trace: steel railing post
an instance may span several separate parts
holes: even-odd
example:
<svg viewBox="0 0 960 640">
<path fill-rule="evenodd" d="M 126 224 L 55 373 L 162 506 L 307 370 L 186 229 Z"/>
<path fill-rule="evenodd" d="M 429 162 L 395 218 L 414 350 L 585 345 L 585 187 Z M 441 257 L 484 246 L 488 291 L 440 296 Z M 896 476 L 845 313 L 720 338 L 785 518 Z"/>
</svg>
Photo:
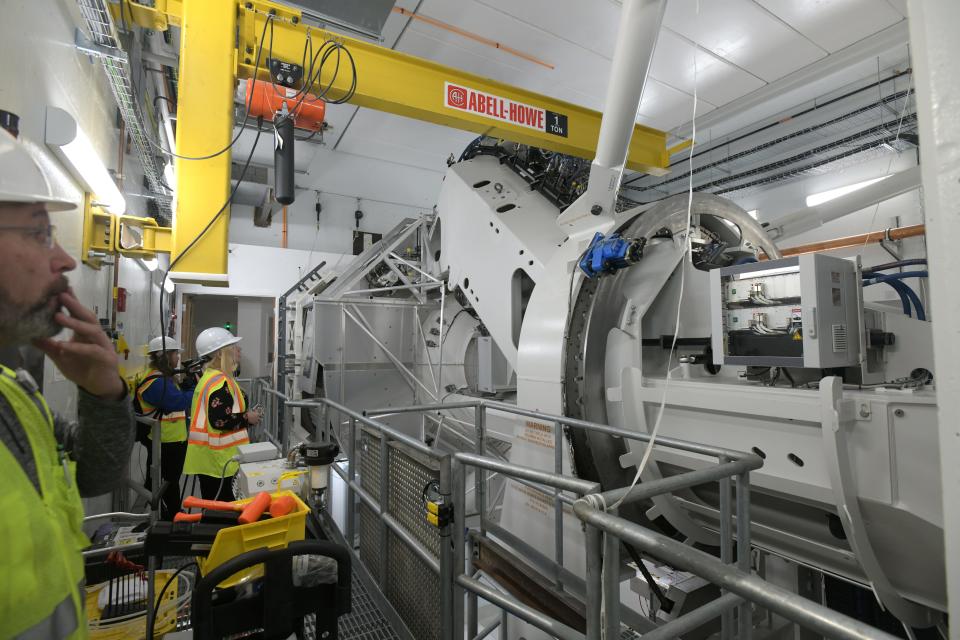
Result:
<svg viewBox="0 0 960 640">
<path fill-rule="evenodd" d="M 602 534 L 598 528 L 586 524 L 585 528 L 586 566 L 585 577 L 586 639 L 591 640 L 600 640 L 602 624 L 601 609 L 603 593 L 602 576 Z"/>
<path fill-rule="evenodd" d="M 478 599 L 476 593 L 468 590 L 466 594 L 467 602 L 466 625 L 466 637 L 472 640 L 478 636 Z M 474 556 L 476 552 L 476 548 L 475 543 L 472 537 L 468 535 L 466 539 L 468 575 L 474 577 L 476 571 L 474 563 Z"/>
<path fill-rule="evenodd" d="M 465 568 L 465 548 L 464 541 L 466 505 L 465 466 L 454 457 L 451 467 L 452 491 L 454 520 L 450 539 L 453 546 L 452 604 L 453 620 L 453 638 L 459 640 L 463 637 L 464 627 L 464 589 L 459 585 L 458 578 L 464 574 Z"/>
<path fill-rule="evenodd" d="M 603 557 L 602 561 L 603 573 L 603 586 L 604 638 L 620 638 L 620 582 L 619 578 L 620 562 L 619 556 L 620 542 L 617 537 L 609 533 L 603 533 Z M 616 510 L 610 510 L 611 515 L 617 515 Z"/>
<path fill-rule="evenodd" d="M 736 484 L 737 564 L 739 569 L 744 572 L 749 573 L 751 569 L 750 504 L 750 486 L 749 471 L 738 474 Z M 739 640 L 750 640 L 752 633 L 752 610 L 751 603 L 745 600 L 738 608 L 739 624 Z"/>
<path fill-rule="evenodd" d="M 348 456 L 348 475 L 346 509 L 346 541 L 352 550 L 355 546 L 355 522 L 356 496 L 352 485 L 356 482 L 357 455 L 355 434 L 356 430 L 356 419 L 351 417 L 349 422 L 347 443 L 348 447 L 347 458 Z"/>
<path fill-rule="evenodd" d="M 439 538 L 440 568 L 439 579 L 440 587 L 440 609 L 441 631 L 440 637 L 444 640 L 453 640 L 453 579 L 455 569 L 450 535 L 451 527 L 449 523 L 440 528 Z M 444 456 L 441 460 L 439 479 L 439 493 L 443 498 L 445 504 L 450 505 L 453 499 L 452 474 L 452 461 L 450 456 Z"/>
<path fill-rule="evenodd" d="M 721 562 L 728 565 L 732 563 L 732 532 L 731 493 L 731 481 L 729 475 L 719 480 L 719 502 L 721 557 Z M 721 640 L 731 640 L 733 617 L 731 610 L 725 610 L 721 617 Z M 721 465 L 730 461 L 726 456 L 720 456 L 719 461 Z"/>
<path fill-rule="evenodd" d="M 381 432 L 380 438 L 379 473 L 379 494 L 378 498 L 381 516 L 379 520 L 379 540 L 380 544 L 379 565 L 380 580 L 382 585 L 386 585 L 386 578 L 388 574 L 388 560 L 389 556 L 388 549 L 388 528 L 382 516 L 388 513 L 390 476 L 389 471 L 389 442 L 387 434 Z"/>
<path fill-rule="evenodd" d="M 554 522 L 555 562 L 557 566 L 557 572 L 555 578 L 555 586 L 558 591 L 563 589 L 561 575 L 564 562 L 563 527 L 563 504 L 561 497 L 562 491 L 558 488 L 554 488 Z M 554 424 L 554 473 L 562 476 L 563 425 L 557 420 Z"/>
<path fill-rule="evenodd" d="M 474 471 L 475 477 L 475 497 L 476 507 L 479 514 L 479 528 L 481 533 L 486 533 L 486 481 L 487 475 L 485 470 L 476 468 Z M 486 413 L 484 405 L 479 401 L 475 408 L 476 442 L 476 453 L 481 456 L 486 455 Z"/>
</svg>

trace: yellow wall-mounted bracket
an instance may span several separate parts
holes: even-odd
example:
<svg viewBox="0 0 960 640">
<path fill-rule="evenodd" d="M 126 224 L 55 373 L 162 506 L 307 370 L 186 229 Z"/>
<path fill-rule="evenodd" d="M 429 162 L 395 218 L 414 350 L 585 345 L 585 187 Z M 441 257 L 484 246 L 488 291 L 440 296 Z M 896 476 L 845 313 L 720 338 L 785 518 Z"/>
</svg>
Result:
<svg viewBox="0 0 960 640">
<path fill-rule="evenodd" d="M 121 255 L 132 258 L 151 258 L 160 253 L 169 253 L 172 242 L 172 229 L 168 227 L 161 227 L 154 219 L 129 216 L 119 216 L 116 228 L 116 250 Z"/>
<path fill-rule="evenodd" d="M 90 194 L 86 194 L 84 200 L 84 210 L 82 244 L 82 262 L 95 269 L 102 269 L 104 257 L 118 255 L 130 258 L 153 258 L 159 253 L 169 253 L 172 242 L 172 229 L 168 227 L 161 227 L 154 219 L 129 216 L 117 216 L 108 213 L 99 206 L 93 205 Z"/>
<path fill-rule="evenodd" d="M 104 210 L 100 207 L 92 204 L 92 196 L 88 192 L 84 197 L 84 208 L 81 256 L 83 263 L 95 269 L 101 269 L 104 256 L 115 254 L 115 243 L 117 224 L 117 218 Z"/>
<path fill-rule="evenodd" d="M 144 28 L 159 31 L 166 31 L 170 25 L 179 26 L 183 9 L 181 0 L 154 0 L 154 7 L 128 0 L 122 0 L 118 3 L 108 3 L 108 7 L 115 22 L 120 24 L 132 23 Z"/>
</svg>

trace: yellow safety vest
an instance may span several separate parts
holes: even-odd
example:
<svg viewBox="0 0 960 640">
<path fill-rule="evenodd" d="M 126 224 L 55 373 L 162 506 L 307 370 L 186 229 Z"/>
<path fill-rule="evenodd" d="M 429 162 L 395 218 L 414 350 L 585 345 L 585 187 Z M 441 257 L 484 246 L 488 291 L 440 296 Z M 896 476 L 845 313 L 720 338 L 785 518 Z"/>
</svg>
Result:
<svg viewBox="0 0 960 640">
<path fill-rule="evenodd" d="M 0 638 L 87 638 L 87 624 L 84 612 L 84 567 L 81 550 L 90 544 L 82 529 L 83 507 L 76 484 L 76 466 L 58 446 L 54 434 L 53 417 L 44 400 L 27 374 L 0 367 L 0 392 L 11 406 L 26 435 L 33 454 L 40 488 L 39 493 L 15 457 L 6 446 L 0 443 L 0 476 L 3 488 L 0 492 L 0 539 L 3 545 L 0 562 Z"/>
<path fill-rule="evenodd" d="M 172 442 L 183 442 L 187 440 L 187 430 L 186 413 L 181 411 L 162 413 L 160 418 L 161 424 L 161 442 L 165 443 Z M 143 394 L 159 379 L 163 379 L 163 374 L 155 369 L 150 369 L 145 377 L 139 384 L 136 390 L 136 398 L 142 411 L 141 416 L 154 417 L 159 409 L 144 399 Z M 147 434 L 152 440 L 152 430 Z"/>
<path fill-rule="evenodd" d="M 233 398 L 232 414 L 241 414 L 246 412 L 246 402 L 240 388 L 232 377 L 212 368 L 207 368 L 197 385 L 193 399 L 187 450 L 183 472 L 187 474 L 200 474 L 215 477 L 226 477 L 234 474 L 224 471 L 230 460 L 236 453 L 239 445 L 249 443 L 249 436 L 246 428 L 229 431 L 221 431 L 209 429 L 207 413 L 211 395 L 226 385 Z"/>
</svg>

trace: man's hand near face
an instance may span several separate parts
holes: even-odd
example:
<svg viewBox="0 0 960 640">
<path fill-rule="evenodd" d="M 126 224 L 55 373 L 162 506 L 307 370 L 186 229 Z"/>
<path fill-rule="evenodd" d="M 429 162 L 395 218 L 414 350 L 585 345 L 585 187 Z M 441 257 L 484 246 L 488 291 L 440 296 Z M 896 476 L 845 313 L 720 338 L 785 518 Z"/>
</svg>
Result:
<svg viewBox="0 0 960 640">
<path fill-rule="evenodd" d="M 51 359 L 64 376 L 93 395 L 106 399 L 121 399 L 127 391 L 118 371 L 119 360 L 113 345 L 102 329 L 95 315 L 81 304 L 71 289 L 58 295 L 59 301 L 70 315 L 61 310 L 53 318 L 60 326 L 72 330 L 73 336 L 65 341 L 51 338 L 37 339 L 32 342 Z"/>
</svg>

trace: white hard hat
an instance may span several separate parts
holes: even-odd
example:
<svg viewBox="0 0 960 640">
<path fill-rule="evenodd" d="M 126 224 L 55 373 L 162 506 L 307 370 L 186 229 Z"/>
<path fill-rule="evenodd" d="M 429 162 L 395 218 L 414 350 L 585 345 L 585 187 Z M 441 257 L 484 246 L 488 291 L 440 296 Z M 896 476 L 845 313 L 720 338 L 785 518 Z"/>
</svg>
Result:
<svg viewBox="0 0 960 640">
<path fill-rule="evenodd" d="M 172 352 L 181 350 L 181 346 L 177 340 L 169 337 L 157 337 L 150 340 L 147 352 L 151 354 L 163 351 Z"/>
<path fill-rule="evenodd" d="M 40 166 L 25 145 L 5 130 L 0 127 L 0 202 L 33 203 L 46 203 L 48 211 L 60 211 L 75 208 L 74 203 L 53 196 L 48 182 Z"/>
<path fill-rule="evenodd" d="M 241 339 L 222 327 L 211 327 L 201 332 L 196 339 L 196 347 L 198 356 L 205 356 L 213 353 L 222 348 L 239 342 Z"/>
</svg>

